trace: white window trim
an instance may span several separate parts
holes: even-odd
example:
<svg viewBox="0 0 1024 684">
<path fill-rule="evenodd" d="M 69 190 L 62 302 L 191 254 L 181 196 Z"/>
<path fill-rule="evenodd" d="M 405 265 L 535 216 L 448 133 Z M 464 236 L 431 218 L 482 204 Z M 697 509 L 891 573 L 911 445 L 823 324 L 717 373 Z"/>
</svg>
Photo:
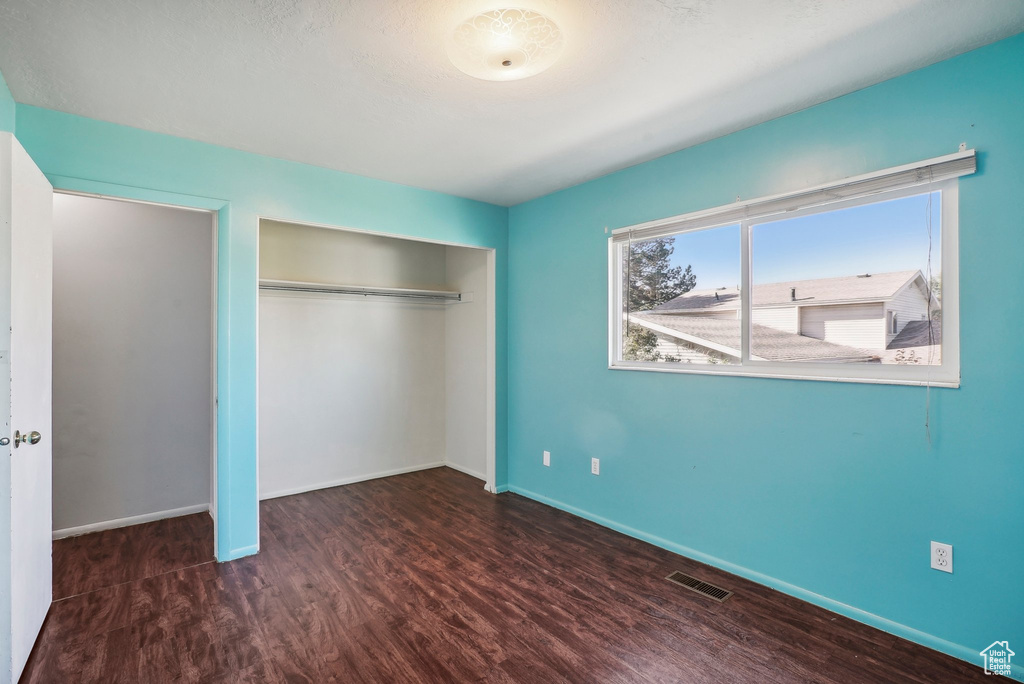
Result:
<svg viewBox="0 0 1024 684">
<path fill-rule="evenodd" d="M 702 375 L 718 375 L 882 384 L 919 385 L 957 388 L 960 384 L 959 312 L 958 177 L 973 172 L 974 150 L 850 179 L 828 186 L 743 203 L 742 211 L 746 214 L 740 221 L 735 218 L 737 204 L 614 230 L 608 241 L 609 274 L 608 293 L 609 311 L 608 367 L 613 370 L 631 370 Z M 750 358 L 751 301 L 749 296 L 751 277 L 751 225 L 927 193 L 941 191 L 940 218 L 941 270 L 943 281 L 942 316 L 942 365 L 854 364 L 764 361 Z M 738 224 L 741 232 L 741 363 L 700 366 L 660 362 L 628 361 L 618 359 L 622 344 L 623 326 L 617 320 L 622 310 L 622 250 L 632 232 L 636 241 Z M 823 196 L 832 187 L 850 187 L 853 183 L 875 179 L 884 182 L 886 177 L 898 177 L 903 173 L 899 187 L 881 190 L 877 184 L 870 186 L 870 192 L 829 202 L 815 201 L 794 211 L 778 212 L 779 203 L 789 197 Z M 928 169 L 930 163 L 969 160 L 971 167 L 961 166 L 938 181 L 907 182 L 906 169 Z M 759 205 L 767 211 L 759 214 Z M 643 237 L 635 237 L 639 228 Z"/>
</svg>

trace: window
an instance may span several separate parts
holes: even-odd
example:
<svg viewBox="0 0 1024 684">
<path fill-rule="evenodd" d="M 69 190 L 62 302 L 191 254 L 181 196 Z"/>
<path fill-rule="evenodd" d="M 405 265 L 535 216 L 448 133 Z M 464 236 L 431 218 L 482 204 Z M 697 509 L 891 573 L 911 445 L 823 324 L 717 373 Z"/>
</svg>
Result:
<svg viewBox="0 0 1024 684">
<path fill-rule="evenodd" d="M 941 364 L 941 346 L 936 328 L 941 309 L 935 291 L 941 281 L 941 190 L 910 189 L 885 199 L 874 197 L 795 212 L 782 219 L 750 221 L 752 282 L 751 353 L 754 358 L 794 362 L 893 364 Z M 910 328 L 907 336 L 897 336 L 900 310 L 921 321 Z M 788 334 L 768 333 L 765 326 Z"/>
<path fill-rule="evenodd" d="M 622 253 L 623 346 L 622 358 L 626 360 L 706 365 L 738 363 L 741 334 L 739 286 L 741 276 L 740 259 L 740 225 L 726 226 L 633 242 Z M 710 289 L 697 290 L 697 273 L 701 273 L 701 282 L 730 283 Z"/>
<path fill-rule="evenodd" d="M 973 150 L 789 195 L 756 200 L 614 231 L 610 243 L 610 368 L 950 386 L 959 384 L 957 268 L 957 177 L 974 171 Z"/>
</svg>

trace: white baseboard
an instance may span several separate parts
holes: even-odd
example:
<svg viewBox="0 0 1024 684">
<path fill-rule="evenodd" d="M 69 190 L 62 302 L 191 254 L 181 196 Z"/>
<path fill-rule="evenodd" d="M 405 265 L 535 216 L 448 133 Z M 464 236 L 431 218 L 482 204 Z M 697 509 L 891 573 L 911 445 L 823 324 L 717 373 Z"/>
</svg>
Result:
<svg viewBox="0 0 1024 684">
<path fill-rule="evenodd" d="M 486 481 L 486 475 L 477 471 L 465 467 L 454 463 L 450 461 L 446 461 L 443 465 L 483 481 Z"/>
<path fill-rule="evenodd" d="M 260 500 L 266 500 L 350 484 L 402 474 L 441 467 L 449 465 L 442 461 L 435 462 L 373 473 L 354 476 L 335 480 L 312 483 L 307 485 L 259 494 Z"/>
<path fill-rule="evenodd" d="M 209 503 L 196 505 L 144 514 L 55 530 L 52 533 L 52 539 L 56 540 L 68 537 L 77 536 L 93 532 L 124 527 L 149 522 L 203 512 L 209 512 L 210 508 Z"/>
</svg>

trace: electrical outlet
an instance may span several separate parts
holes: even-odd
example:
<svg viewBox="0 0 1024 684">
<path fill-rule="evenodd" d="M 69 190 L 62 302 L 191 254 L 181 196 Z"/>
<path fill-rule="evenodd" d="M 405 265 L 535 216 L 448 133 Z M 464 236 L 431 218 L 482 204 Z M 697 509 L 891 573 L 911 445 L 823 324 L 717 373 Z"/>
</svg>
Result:
<svg viewBox="0 0 1024 684">
<path fill-rule="evenodd" d="M 591 473 L 594 475 L 600 475 L 600 462 L 598 458 L 592 458 L 591 463 Z"/>
<path fill-rule="evenodd" d="M 953 573 L 953 549 L 952 545 L 931 541 L 931 568 L 949 573 Z"/>
<path fill-rule="evenodd" d="M 550 461 L 551 455 L 549 451 L 543 451 L 543 465 L 549 467 L 550 467 Z"/>
</svg>

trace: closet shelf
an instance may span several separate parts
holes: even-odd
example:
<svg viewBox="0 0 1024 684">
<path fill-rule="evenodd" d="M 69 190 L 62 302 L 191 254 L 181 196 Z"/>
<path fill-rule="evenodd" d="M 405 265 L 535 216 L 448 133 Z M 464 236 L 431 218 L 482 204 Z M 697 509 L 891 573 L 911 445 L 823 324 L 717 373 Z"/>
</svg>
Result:
<svg viewBox="0 0 1024 684">
<path fill-rule="evenodd" d="M 349 285 L 266 279 L 259 279 L 259 286 L 260 290 L 330 294 L 355 295 L 382 297 L 391 297 L 438 301 L 450 301 L 457 302 L 462 301 L 462 293 L 453 291 L 422 289 L 395 288 Z"/>
</svg>

